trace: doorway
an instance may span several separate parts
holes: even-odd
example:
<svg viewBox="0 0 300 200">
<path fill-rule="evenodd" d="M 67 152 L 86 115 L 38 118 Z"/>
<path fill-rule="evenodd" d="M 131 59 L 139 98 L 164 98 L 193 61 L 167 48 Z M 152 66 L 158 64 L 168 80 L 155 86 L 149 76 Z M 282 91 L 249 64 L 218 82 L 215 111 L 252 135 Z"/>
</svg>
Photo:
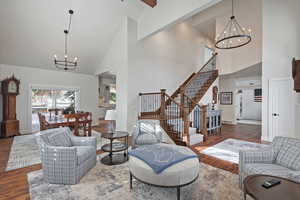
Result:
<svg viewBox="0 0 300 200">
<path fill-rule="evenodd" d="M 262 89 L 257 87 L 258 88 L 243 88 L 238 90 L 237 96 L 238 114 L 237 120 L 239 124 L 246 124 L 261 125 L 262 115 Z"/>
<path fill-rule="evenodd" d="M 31 87 L 31 119 L 31 126 L 32 132 L 40 131 L 40 127 L 38 115 L 39 112 L 46 114 L 47 114 L 48 110 L 48 109 L 55 108 L 62 109 L 71 108 L 75 110 L 79 110 L 79 89 L 61 88 L 53 88 L 49 87 L 45 88 L 39 87 Z"/>
<path fill-rule="evenodd" d="M 287 135 L 292 136 L 294 128 L 293 126 L 294 122 L 292 121 L 290 115 L 294 115 L 293 102 L 293 83 L 292 79 L 288 78 L 284 78 L 280 79 L 274 79 L 269 81 L 269 112 L 268 116 L 269 120 L 269 140 L 273 140 L 274 137 L 279 136 Z"/>
</svg>

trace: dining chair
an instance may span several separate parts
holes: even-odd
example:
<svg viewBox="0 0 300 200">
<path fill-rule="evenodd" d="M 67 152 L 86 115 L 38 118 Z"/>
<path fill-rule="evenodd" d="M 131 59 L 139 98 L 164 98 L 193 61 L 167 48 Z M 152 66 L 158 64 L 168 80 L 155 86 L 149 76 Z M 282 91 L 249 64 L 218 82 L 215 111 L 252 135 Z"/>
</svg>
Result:
<svg viewBox="0 0 300 200">
<path fill-rule="evenodd" d="M 48 111 L 50 115 L 50 119 L 52 119 L 52 114 L 53 112 L 54 116 L 56 116 L 60 113 L 64 113 L 63 112 L 64 109 L 54 108 L 50 108 L 52 109 L 48 109 Z"/>
<path fill-rule="evenodd" d="M 43 130 L 45 130 L 53 128 L 57 128 L 59 126 L 51 125 L 46 121 L 46 119 L 45 115 L 41 114 L 43 113 L 38 112 L 38 115 L 40 127 L 41 132 Z"/>
</svg>

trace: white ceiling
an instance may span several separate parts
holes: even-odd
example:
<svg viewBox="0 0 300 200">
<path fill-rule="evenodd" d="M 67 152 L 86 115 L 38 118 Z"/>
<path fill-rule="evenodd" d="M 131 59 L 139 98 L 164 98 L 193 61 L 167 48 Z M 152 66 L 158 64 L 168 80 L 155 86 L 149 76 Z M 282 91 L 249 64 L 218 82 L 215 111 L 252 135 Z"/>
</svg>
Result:
<svg viewBox="0 0 300 200">
<path fill-rule="evenodd" d="M 128 16 L 134 19 L 138 19 L 142 13 L 144 9 L 152 9 L 139 0 L 126 0 L 122 3 L 121 0 L 21 0 L 2 0 L 0 4 L 0 64 L 6 64 L 22 66 L 35 67 L 47 69 L 55 69 L 53 62 L 53 55 L 63 56 L 64 48 L 64 36 L 63 31 L 66 27 L 68 20 L 67 11 L 72 8 L 74 12 L 69 42 L 69 52 L 70 56 L 79 57 L 79 72 L 89 74 L 93 74 L 97 65 L 99 64 L 107 49 L 124 16 Z"/>
<path fill-rule="evenodd" d="M 203 11 L 196 14 L 188 19 L 187 22 L 188 23 L 193 26 L 197 29 L 205 36 L 212 40 L 213 41 L 215 40 L 216 30 L 216 18 L 225 16 L 231 12 L 231 0 L 222 0 L 222 1 L 208 8 Z"/>
</svg>

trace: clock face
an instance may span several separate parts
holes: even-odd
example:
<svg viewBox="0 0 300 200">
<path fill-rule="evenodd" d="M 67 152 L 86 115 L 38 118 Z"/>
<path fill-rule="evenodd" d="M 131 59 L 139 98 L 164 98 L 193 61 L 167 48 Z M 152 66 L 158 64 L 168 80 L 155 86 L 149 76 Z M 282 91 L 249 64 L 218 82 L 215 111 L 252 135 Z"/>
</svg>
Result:
<svg viewBox="0 0 300 200">
<path fill-rule="evenodd" d="M 8 85 L 8 93 L 17 93 L 17 86 L 16 82 L 12 81 L 10 81 Z"/>
</svg>

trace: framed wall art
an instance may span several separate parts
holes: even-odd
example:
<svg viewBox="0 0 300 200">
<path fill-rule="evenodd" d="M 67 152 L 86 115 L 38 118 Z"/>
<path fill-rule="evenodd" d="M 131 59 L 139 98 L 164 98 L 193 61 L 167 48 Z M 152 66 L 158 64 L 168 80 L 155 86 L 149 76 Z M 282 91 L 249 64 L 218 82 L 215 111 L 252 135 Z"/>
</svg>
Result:
<svg viewBox="0 0 300 200">
<path fill-rule="evenodd" d="M 220 95 L 220 104 L 223 105 L 232 105 L 233 103 L 233 93 L 231 92 L 221 92 Z"/>
</svg>

